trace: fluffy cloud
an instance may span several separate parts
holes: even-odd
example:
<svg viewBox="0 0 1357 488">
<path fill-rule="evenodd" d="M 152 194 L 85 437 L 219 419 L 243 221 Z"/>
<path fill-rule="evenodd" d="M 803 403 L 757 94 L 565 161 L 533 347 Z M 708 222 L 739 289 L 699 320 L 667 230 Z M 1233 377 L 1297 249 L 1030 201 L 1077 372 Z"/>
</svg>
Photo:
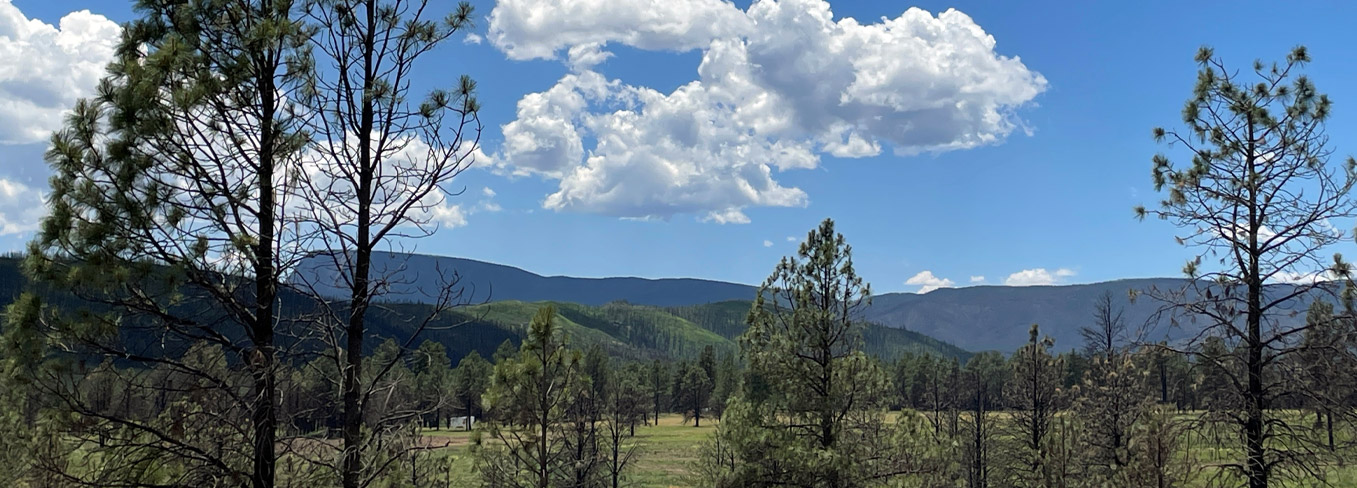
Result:
<svg viewBox="0 0 1357 488">
<path fill-rule="evenodd" d="M 1032 286 L 1055 285 L 1076 274 L 1074 271 L 1066 268 L 1060 268 L 1054 271 L 1049 271 L 1044 268 L 1036 268 L 1023 270 L 1012 274 L 1005 279 L 1004 284 L 1010 286 Z"/>
<path fill-rule="evenodd" d="M 441 201 L 433 204 L 427 210 L 431 221 L 438 223 L 441 227 L 450 228 L 460 227 L 467 225 L 466 212 L 458 205 L 450 205 L 445 201 Z"/>
<path fill-rule="evenodd" d="M 773 242 L 770 240 L 764 240 L 763 242 L 763 246 L 766 247 L 771 247 L 773 246 Z"/>
<path fill-rule="evenodd" d="M 995 40 L 963 13 L 951 9 L 936 16 L 917 8 L 870 25 L 848 18 L 835 21 L 825 0 L 758 0 L 746 12 L 720 0 L 643 1 L 620 3 L 599 0 L 549 1 L 501 0 L 490 15 L 489 41 L 513 59 L 562 59 L 572 70 L 546 91 L 528 94 L 518 102 L 516 119 L 501 127 L 505 141 L 493 158 L 504 172 L 559 180 L 559 188 L 543 201 L 544 208 L 647 219 L 692 213 L 709 222 L 748 223 L 744 208 L 805 206 L 810 199 L 801 189 L 778 184 L 773 172 L 817 168 L 822 154 L 844 157 L 873 156 L 889 145 L 898 155 L 957 150 L 998 143 L 1021 125 L 1014 113 L 1045 89 L 1046 80 L 1014 58 L 996 54 Z M 703 51 L 696 79 L 666 93 L 608 78 L 592 69 L 611 55 L 604 49 L 610 42 L 646 50 Z"/>
<path fill-rule="evenodd" d="M 554 59 L 558 52 L 575 46 L 614 42 L 649 50 L 690 50 L 704 47 L 713 39 L 738 35 L 750 29 L 749 20 L 738 8 L 723 0 L 634 0 L 623 2 L 603 0 L 499 0 L 489 16 L 489 40 L 512 60 Z"/>
<path fill-rule="evenodd" d="M 1330 281 L 1334 281 L 1341 278 L 1330 270 L 1319 272 L 1301 272 L 1284 270 L 1275 272 L 1270 278 L 1269 282 L 1279 283 L 1300 284 L 1313 284 Z"/>
<path fill-rule="evenodd" d="M 86 10 L 71 13 L 61 18 L 58 27 L 28 18 L 8 0 L 0 0 L 0 144 L 19 144 L 39 142 L 61 126 L 63 114 L 79 98 L 91 95 L 113 54 L 120 32 L 118 24 Z"/>
<path fill-rule="evenodd" d="M 387 141 L 387 153 L 377 169 L 379 183 L 373 190 L 373 206 L 383 217 L 374 221 L 373 225 L 384 225 L 393 221 L 392 210 L 398 207 L 415 192 L 427 191 L 419 201 L 411 206 L 397 226 L 425 228 L 431 224 L 445 229 L 466 226 L 470 215 L 483 211 L 496 212 L 501 209 L 493 200 L 496 193 L 488 187 L 481 189 L 482 198 L 473 205 L 453 204 L 451 199 L 461 197 L 472 197 L 463 192 L 450 192 L 442 186 L 429 190 L 424 176 L 435 169 L 435 162 L 442 160 L 451 165 L 465 157 L 475 162 L 480 155 L 478 147 L 435 147 L 416 137 Z M 299 162 L 301 178 L 296 185 L 308 198 L 291 200 L 293 208 L 289 210 L 304 219 L 309 217 L 342 222 L 356 221 L 356 204 L 350 195 L 351 187 L 346 181 L 336 184 L 334 179 L 348 171 L 348 161 L 340 154 L 341 148 L 326 150 L 311 150 L 302 155 Z M 349 146 L 348 155 L 355 151 L 359 138 L 348 132 L 342 144 Z"/>
<path fill-rule="evenodd" d="M 41 192 L 24 184 L 2 178 L 0 178 L 0 236 L 18 234 L 35 230 L 44 211 L 43 198 Z"/>
<path fill-rule="evenodd" d="M 985 280 L 985 276 L 981 275 L 976 275 L 978 276 L 970 276 L 969 281 L 969 282 L 974 284 L 979 283 L 983 283 Z"/>
<path fill-rule="evenodd" d="M 906 285 L 920 286 L 916 293 L 924 294 L 939 288 L 950 288 L 956 284 L 951 280 L 937 277 L 929 270 L 924 270 L 905 281 Z"/>
</svg>

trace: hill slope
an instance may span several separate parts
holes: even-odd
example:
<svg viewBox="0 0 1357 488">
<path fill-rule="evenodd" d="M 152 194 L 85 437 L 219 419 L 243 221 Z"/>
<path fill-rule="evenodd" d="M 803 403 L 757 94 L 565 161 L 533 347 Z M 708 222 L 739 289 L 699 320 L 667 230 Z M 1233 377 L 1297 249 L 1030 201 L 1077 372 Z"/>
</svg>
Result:
<svg viewBox="0 0 1357 488">
<path fill-rule="evenodd" d="M 1055 341 L 1056 349 L 1062 351 L 1083 346 L 1079 328 L 1092 325 L 1096 302 L 1105 293 L 1111 293 L 1115 307 L 1123 307 L 1125 324 L 1139 339 L 1149 341 L 1173 341 L 1187 338 L 1203 326 L 1186 319 L 1171 327 L 1167 318 L 1155 316 L 1163 305 L 1143 294 L 1132 302 L 1130 291 L 1142 292 L 1153 287 L 1162 290 L 1179 290 L 1190 283 L 1185 279 L 1155 278 L 1151 279 L 1134 279 L 1079 285 L 1016 287 L 988 286 L 935 290 L 926 294 L 895 293 L 875 296 L 865 318 L 871 321 L 915 331 L 972 351 L 993 350 L 1012 352 L 1028 340 L 1028 329 L 1033 324 L 1039 324 L 1043 335 L 1050 335 Z M 1315 293 L 1286 302 L 1281 313 L 1274 317 L 1282 327 L 1303 323 L 1305 310 L 1313 299 L 1324 294 Z M 1277 296 L 1294 291 L 1292 284 L 1268 285 L 1265 296 Z"/>
<path fill-rule="evenodd" d="M 374 276 L 400 276 L 391 282 L 391 292 L 386 296 L 390 300 L 424 302 L 429 300 L 427 290 L 439 290 L 455 271 L 460 279 L 459 283 L 472 293 L 475 301 L 557 301 L 599 306 L 616 301 L 655 306 L 688 305 L 736 299 L 753 300 L 756 287 L 733 283 L 689 278 L 653 279 L 627 277 L 605 278 L 580 278 L 560 276 L 542 276 L 515 267 L 459 258 L 413 254 L 377 253 L 373 260 Z M 322 295 L 339 297 L 342 282 L 336 274 L 336 267 L 328 256 L 320 255 L 302 260 L 293 278 L 293 282 L 310 284 Z"/>
<path fill-rule="evenodd" d="M 1143 340 L 1172 340 L 1184 337 L 1189 332 L 1159 323 L 1143 328 L 1161 305 L 1147 298 L 1131 302 L 1128 291 L 1152 288 L 1179 289 L 1187 283 L 1184 279 L 1152 278 L 1077 285 L 1016 287 L 992 286 L 940 289 L 925 294 L 893 293 L 874 296 L 862 319 L 894 328 L 913 331 L 969 351 L 988 350 L 1011 352 L 1026 342 L 1029 325 L 1036 323 L 1055 340 L 1059 351 L 1081 346 L 1079 329 L 1091 323 L 1095 300 L 1108 291 L 1125 310 L 1125 318 L 1131 329 L 1145 329 Z M 381 267 L 399 278 L 390 299 L 427 302 L 428 298 L 414 290 L 436 288 L 441 271 L 457 270 L 464 284 L 477 287 L 476 298 L 501 300 L 570 302 L 596 306 L 616 301 L 659 306 L 730 339 L 743 330 L 743 321 L 756 288 L 746 285 L 694 279 L 584 278 L 544 277 L 516 268 L 464 259 L 432 256 L 386 254 L 380 259 Z M 333 266 L 314 257 L 297 276 L 309 276 L 319 282 L 334 283 Z M 1290 305 L 1301 315 L 1310 301 L 1307 297 Z M 1274 285 L 1276 291 L 1288 290 L 1290 285 Z M 1300 317 L 1282 317 L 1283 321 L 1304 319 Z"/>
<path fill-rule="evenodd" d="M 677 358 L 695 359 L 707 345 L 721 354 L 734 354 L 738 348 L 734 340 L 744 329 L 744 317 L 753 303 L 747 300 L 669 308 L 619 302 L 591 305 L 561 301 L 538 301 L 507 300 L 454 308 L 444 312 L 428 324 L 416 342 L 428 339 L 444 344 L 454 363 L 473 350 L 488 358 L 503 341 L 520 342 L 532 317 L 541 306 L 552 305 L 557 309 L 559 323 L 575 347 L 601 346 L 613 356 L 626 359 Z M 387 338 L 406 339 L 431 311 L 431 305 L 411 301 L 389 302 L 370 310 L 365 347 L 370 349 Z M 913 332 L 870 326 L 864 335 L 869 337 L 869 352 L 891 359 L 904 352 L 929 352 L 939 355 L 966 357 L 967 352 Z M 0 310 L 13 301 L 25 286 L 16 258 L 0 258 Z M 141 333 L 129 331 L 126 340 L 146 347 L 145 354 L 173 354 L 186 348 L 188 344 L 165 344 Z M 301 295 L 284 291 L 280 305 L 282 313 L 304 316 L 315 308 L 314 302 Z M 210 302 L 189 299 L 183 306 L 210 314 L 213 308 Z M 226 336 L 241 340 L 237 328 L 221 329 Z M 52 293 L 46 300 L 67 301 L 58 293 Z"/>
<path fill-rule="evenodd" d="M 461 332 L 444 331 L 450 350 L 464 350 L 481 338 L 516 334 L 510 327 L 527 324 L 529 304 L 549 301 L 557 304 L 563 317 L 582 328 L 577 335 L 580 341 L 602 342 L 605 336 L 619 343 L 608 347 L 621 355 L 644 356 L 651 354 L 688 355 L 697 344 L 733 347 L 697 331 L 702 328 L 728 342 L 741 332 L 755 289 L 747 285 L 692 279 L 591 278 L 545 277 L 512 267 L 458 258 L 386 254 L 378 262 L 379 273 L 394 277 L 389 300 L 414 304 L 431 300 L 420 289 L 436 289 L 444 276 L 457 272 L 476 300 L 495 299 L 491 305 L 462 309 L 472 317 L 485 313 L 488 318 L 475 321 L 481 331 L 496 330 L 495 334 L 470 337 Z M 1178 289 L 1187 283 L 1181 279 L 1158 278 L 1075 285 L 1018 287 L 986 286 L 936 290 L 926 294 L 894 293 L 875 296 L 863 319 L 897 331 L 869 328 L 863 332 L 868 351 L 886 357 L 916 346 L 956 355 L 985 349 L 1011 352 L 1026 342 L 1029 325 L 1039 323 L 1044 334 L 1054 337 L 1058 351 L 1081 346 L 1080 328 L 1091 324 L 1095 301 L 1106 291 L 1124 308 L 1127 325 L 1139 331 L 1161 306 L 1146 297 L 1132 303 L 1127 291 L 1151 288 Z M 320 290 L 339 295 L 334 273 L 327 271 L 325 258 L 311 258 L 293 278 L 321 283 Z M 20 281 L 12 260 L 0 259 L 0 300 L 8 300 Z M 1144 340 L 1173 340 L 1186 336 L 1193 326 L 1174 330 L 1161 322 L 1145 332 Z M 1294 316 L 1278 318 L 1284 325 L 1301 322 L 1311 297 L 1304 297 L 1291 304 Z M 1291 285 L 1273 285 L 1273 293 L 1287 292 Z"/>
<path fill-rule="evenodd" d="M 951 344 L 915 331 L 881 325 L 868 322 L 862 330 L 863 349 L 868 354 L 889 359 L 895 358 L 906 353 L 924 353 L 945 357 L 956 357 L 963 360 L 969 358 L 970 352 Z M 752 301 L 726 301 L 716 303 L 679 307 L 666 307 L 666 311 L 676 316 L 687 319 L 733 341 L 746 329 L 745 321 L 752 306 Z"/>
</svg>

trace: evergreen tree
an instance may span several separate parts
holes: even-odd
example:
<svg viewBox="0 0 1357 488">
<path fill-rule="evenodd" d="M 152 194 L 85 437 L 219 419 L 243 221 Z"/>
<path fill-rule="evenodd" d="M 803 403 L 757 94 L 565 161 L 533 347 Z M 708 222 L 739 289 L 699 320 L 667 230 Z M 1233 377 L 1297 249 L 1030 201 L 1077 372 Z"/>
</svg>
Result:
<svg viewBox="0 0 1357 488">
<path fill-rule="evenodd" d="M 1289 418 L 1270 411 L 1292 386 L 1277 380 L 1276 369 L 1303 351 L 1295 338 L 1308 326 L 1281 326 L 1280 319 L 1301 305 L 1302 298 L 1337 292 L 1317 279 L 1302 280 L 1283 294 L 1264 293 L 1265 283 L 1289 276 L 1312 276 L 1327 272 L 1347 278 L 1350 269 L 1338 255 L 1325 270 L 1323 248 L 1346 239 L 1346 233 L 1330 223 L 1357 214 L 1357 204 L 1349 196 L 1357 180 L 1357 162 L 1350 158 L 1342 165 L 1331 165 L 1324 126 L 1334 106 L 1299 69 L 1311 60 L 1307 48 L 1295 47 L 1282 64 L 1254 61 L 1251 74 L 1227 67 L 1210 48 L 1202 47 L 1195 58 L 1200 67 L 1193 93 L 1181 112 L 1185 130 L 1153 129 L 1154 138 L 1187 151 L 1191 164 L 1174 164 L 1166 154 L 1154 155 L 1152 175 L 1155 188 L 1168 194 L 1156 209 L 1137 208 L 1140 217 L 1152 215 L 1171 222 L 1185 231 L 1177 240 L 1195 251 L 1183 269 L 1189 279 L 1183 290 L 1148 290 L 1172 314 L 1202 324 L 1203 333 L 1177 352 L 1190 354 L 1203 345 L 1201 338 L 1223 338 L 1233 351 L 1229 354 L 1198 354 L 1197 359 L 1216 362 L 1213 371 L 1227 376 L 1228 414 L 1215 418 L 1237 429 L 1243 459 L 1225 464 L 1227 469 L 1247 480 L 1249 488 L 1267 488 L 1277 479 L 1308 477 L 1315 470 L 1317 457 L 1305 447 L 1302 429 L 1291 428 Z"/>
<path fill-rule="evenodd" d="M 479 354 L 474 351 L 462 359 L 452 374 L 454 389 L 453 395 L 462 415 L 468 418 L 464 428 L 471 431 L 472 425 L 471 419 L 478 419 L 483 416 L 482 397 L 488 388 L 493 371 L 492 365 L 481 358 Z M 511 355 L 497 362 L 497 364 L 512 359 Z"/>
<path fill-rule="evenodd" d="M 651 362 L 650 366 L 647 370 L 645 386 L 648 393 L 652 401 L 653 410 L 652 410 L 654 422 L 658 425 L 658 421 L 663 409 L 663 405 L 667 404 L 666 400 L 669 387 L 671 380 L 667 364 L 656 359 Z"/>
<path fill-rule="evenodd" d="M 722 415 L 727 402 L 740 388 L 741 373 L 734 355 L 727 354 L 722 356 L 716 366 L 715 371 L 714 383 L 709 405 L 712 415 L 719 419 Z"/>
<path fill-rule="evenodd" d="M 295 79 L 309 71 L 305 29 L 286 0 L 136 1 L 137 18 L 126 25 L 113 61 L 93 98 L 77 102 L 45 155 L 54 175 L 40 232 L 30 246 L 26 271 L 41 290 L 60 290 L 74 298 L 44 312 L 34 297 L 35 313 L 10 313 L 6 330 L 12 344 L 21 339 L 41 342 L 19 347 L 26 355 L 9 357 L 32 367 L 29 385 L 59 401 L 67 415 L 59 417 L 80 424 L 112 423 L 131 430 L 83 454 L 108 459 L 156 459 L 188 466 L 182 476 L 147 482 L 194 484 L 206 479 L 230 480 L 241 486 L 273 487 L 280 420 L 277 411 L 279 350 L 279 284 L 299 248 L 295 236 L 282 231 L 287 212 L 282 200 L 307 139 L 294 113 Z M 40 371 L 78 357 L 111 358 L 142 368 L 192 372 L 181 360 L 199 342 L 208 342 L 249 373 L 247 384 L 201 372 L 204 386 L 217 392 L 203 396 L 226 404 L 200 405 L 202 412 L 189 421 L 224 438 L 201 438 L 194 425 L 170 430 L 153 417 L 109 416 L 83 401 L 68 383 Z M 131 382 L 129 396 L 155 396 L 162 384 Z M 72 483 L 117 484 L 117 478 L 85 479 L 86 473 L 58 473 Z M 72 442 L 84 441 L 77 427 L 53 426 Z M 189 442 L 190 437 L 231 444 L 231 449 L 215 449 Z M 153 341 L 131 340 L 137 336 L 158 338 Z M 222 424 L 240 427 L 220 432 Z"/>
<path fill-rule="evenodd" d="M 999 436 L 997 420 L 993 412 L 999 404 L 997 400 L 1003 396 L 1006 372 L 1003 357 L 997 353 L 989 352 L 975 355 L 966 364 L 965 369 L 956 372 L 960 406 L 969 412 L 958 418 L 962 458 L 964 466 L 966 486 L 970 488 L 988 488 L 994 480 L 996 449 L 996 440 Z"/>
<path fill-rule="evenodd" d="M 1128 353 L 1115 352 L 1110 356 L 1095 356 L 1092 361 L 1092 367 L 1078 391 L 1079 395 L 1072 412 L 1084 429 L 1081 438 L 1083 463 L 1088 467 L 1088 477 L 1099 482 L 1120 485 L 1127 484 L 1128 470 L 1138 468 L 1130 466 L 1133 435 L 1143 417 L 1152 411 L 1153 405 L 1148 387 L 1146 370 Z"/>
<path fill-rule="evenodd" d="M 613 378 L 609 358 L 601 346 L 595 344 L 584 353 L 581 365 L 581 386 L 578 394 L 573 396 L 567 404 L 567 424 L 565 441 L 570 474 L 567 486 L 580 487 L 596 486 L 603 481 L 603 460 L 601 449 L 600 424 L 606 411 L 607 402 L 613 390 Z"/>
<path fill-rule="evenodd" d="M 716 360 L 714 348 L 709 345 L 704 347 L 699 356 L 698 365 L 704 372 L 711 381 L 715 382 L 717 377 Z"/>
<path fill-rule="evenodd" d="M 732 399 L 715 438 L 705 449 L 704 457 L 717 467 L 704 471 L 708 483 L 717 486 L 779 486 L 832 487 L 882 486 L 907 473 L 918 471 L 919 465 L 899 442 L 898 427 L 887 420 L 884 409 L 890 386 L 887 374 L 861 351 L 859 312 L 869 302 L 870 288 L 854 271 L 850 248 L 828 218 L 802 242 L 796 257 L 784 258 L 760 289 L 749 315 L 749 328 L 741 338 L 742 351 L 752 370 L 766 380 L 768 395 L 757 403 L 741 398 Z M 912 426 L 916 419 L 902 420 Z M 700 375 L 697 367 L 689 373 Z"/>
<path fill-rule="evenodd" d="M 496 349 L 492 356 L 491 363 L 498 364 L 505 360 L 510 359 L 516 356 L 519 348 L 515 345 L 511 339 L 506 339 Z"/>
<path fill-rule="evenodd" d="M 1121 486 L 1132 486 L 1152 488 L 1173 488 L 1187 486 L 1194 473 L 1197 460 L 1184 446 L 1184 442 L 1187 425 L 1177 419 L 1175 412 L 1163 405 L 1149 407 L 1132 431 L 1129 446 L 1130 465 L 1122 474 L 1121 480 L 1113 482 Z"/>
<path fill-rule="evenodd" d="M 684 420 L 694 420 L 694 427 L 700 427 L 703 412 L 708 406 L 713 388 L 713 384 L 705 369 L 698 363 L 683 363 L 686 365 L 676 376 L 678 384 L 676 399 L 679 409 L 684 415 Z"/>
<path fill-rule="evenodd" d="M 607 486 L 613 488 L 622 487 L 638 453 L 638 444 L 630 439 L 634 436 L 634 427 L 639 417 L 644 416 L 646 397 L 642 384 L 645 368 L 638 364 L 631 364 L 626 367 L 612 371 L 612 377 L 608 383 L 613 386 L 608 389 L 604 408 L 603 445 L 601 450 L 603 473 Z"/>
<path fill-rule="evenodd" d="M 392 369 L 397 361 L 373 364 L 375 371 L 364 371 L 363 349 L 368 333 L 367 319 L 373 303 L 388 291 L 393 275 L 404 268 L 400 263 L 373 263 L 398 240 L 430 236 L 437 228 L 434 209 L 445 202 L 445 187 L 473 163 L 480 127 L 474 81 L 463 75 L 451 89 L 433 89 L 423 98 L 414 92 L 413 78 L 428 53 L 472 24 L 472 5 L 462 1 L 447 15 L 438 19 L 430 0 L 303 0 L 298 9 L 310 21 L 312 46 L 320 67 L 310 72 L 298 97 L 307 109 L 306 127 L 316 140 L 305 171 L 299 171 L 297 191 L 303 204 L 296 227 L 309 238 L 319 270 L 312 279 L 329 275 L 331 283 L 300 282 L 319 298 L 334 294 L 327 289 L 338 288 L 344 302 L 324 309 L 329 313 L 318 322 L 334 329 L 320 336 L 332 341 L 324 349 L 335 352 L 342 374 L 342 460 L 336 468 L 344 488 L 360 488 L 381 477 L 386 465 L 363 460 L 377 446 L 391 443 L 364 433 L 362 425 L 384 373 Z M 421 291 L 433 297 L 434 309 L 421 319 L 411 319 L 410 342 L 442 311 L 469 300 L 455 275 L 440 276 L 441 286 Z M 446 270 L 425 270 L 442 275 Z"/>
<path fill-rule="evenodd" d="M 551 488 L 569 485 L 573 475 L 570 450 L 567 441 L 570 403 L 588 387 L 581 372 L 581 355 L 568 347 L 555 319 L 555 309 L 546 305 L 533 318 L 518 356 L 505 359 L 495 365 L 492 382 L 485 396 L 485 407 L 489 415 L 487 434 L 492 440 L 480 442 L 478 467 L 486 487 Z"/>
<path fill-rule="evenodd" d="M 419 398 L 418 410 L 423 413 L 425 426 L 437 429 L 441 428 L 445 408 L 451 401 L 451 392 L 446 389 L 451 380 L 452 371 L 446 349 L 441 343 L 426 339 L 414 352 L 411 359 L 411 369 L 414 374 L 414 393 Z"/>
<path fill-rule="evenodd" d="M 1038 325 L 1033 324 L 1029 331 L 1029 342 L 1018 350 L 1011 359 L 1011 381 L 1006 385 L 1004 396 L 1012 410 L 1013 431 L 1018 447 L 1013 453 L 1014 473 L 1010 486 L 1055 486 L 1061 482 L 1051 462 L 1055 413 L 1062 408 L 1063 394 L 1061 387 L 1064 380 L 1064 367 L 1059 359 L 1051 355 L 1049 351 L 1054 342 L 1048 337 L 1040 338 Z"/>
<path fill-rule="evenodd" d="M 1306 317 L 1307 325 L 1301 346 L 1299 380 L 1304 387 L 1300 388 L 1305 406 L 1313 410 L 1319 418 L 1321 445 L 1332 453 L 1349 444 L 1335 434 L 1335 422 L 1340 431 L 1345 424 L 1350 425 L 1351 416 L 1343 413 L 1351 408 L 1355 389 L 1353 373 L 1357 371 L 1357 358 L 1354 354 L 1354 330 L 1351 322 L 1353 315 L 1350 310 L 1341 317 L 1335 315 L 1332 304 L 1317 299 L 1311 304 Z M 1336 421 L 1335 416 L 1343 417 Z"/>
</svg>

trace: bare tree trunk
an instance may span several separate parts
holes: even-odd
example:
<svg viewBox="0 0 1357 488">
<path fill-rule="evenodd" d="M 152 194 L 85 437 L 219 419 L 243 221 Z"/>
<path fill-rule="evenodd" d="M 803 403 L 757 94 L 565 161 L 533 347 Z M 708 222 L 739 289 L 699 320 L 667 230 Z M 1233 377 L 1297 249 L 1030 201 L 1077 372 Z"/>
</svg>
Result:
<svg viewBox="0 0 1357 488">
<path fill-rule="evenodd" d="M 372 151 L 372 133 L 375 122 L 373 101 L 365 96 L 360 108 L 359 140 L 358 145 L 357 218 L 353 273 L 348 324 L 346 330 L 346 364 L 344 380 L 344 451 L 342 480 L 344 488 L 359 488 L 362 469 L 361 448 L 361 425 L 363 417 L 363 406 L 360 397 L 360 385 L 362 366 L 362 347 L 365 331 L 365 316 L 369 301 L 372 246 L 371 237 L 372 189 L 375 167 Z M 362 86 L 365 92 L 374 86 L 375 28 L 369 28 L 364 32 L 361 55 L 364 63 Z M 375 1 L 365 2 L 367 25 L 372 26 L 377 22 Z"/>
<path fill-rule="evenodd" d="M 276 355 L 274 344 L 274 319 L 277 290 L 277 276 L 274 268 L 275 206 L 275 160 L 274 145 L 277 137 L 272 118 L 276 105 L 276 95 L 272 77 L 265 76 L 260 79 L 261 114 L 269 114 L 260 120 L 259 177 L 258 242 L 255 247 L 255 275 L 256 311 L 252 328 L 253 340 L 256 348 L 252 376 L 255 397 L 252 420 L 254 427 L 252 486 L 256 488 L 270 488 L 274 486 L 276 467 L 275 445 L 277 424 L 275 402 L 277 392 L 275 367 Z"/>
<path fill-rule="evenodd" d="M 1333 423 L 1333 412 L 1331 408 L 1327 408 L 1325 412 L 1328 448 L 1331 453 L 1335 450 L 1335 443 Z"/>
<path fill-rule="evenodd" d="M 1249 239 L 1247 251 L 1248 268 L 1246 277 L 1248 290 L 1247 303 L 1247 325 L 1246 354 L 1247 376 L 1245 433 L 1246 441 L 1247 470 L 1250 488 L 1265 488 L 1269 485 L 1265 455 L 1264 408 L 1265 394 L 1263 384 L 1263 352 L 1264 346 L 1261 329 L 1262 311 L 1262 275 L 1260 269 L 1259 233 L 1263 225 L 1260 221 L 1258 198 L 1256 185 L 1248 185 L 1248 207 Z M 1246 157 L 1249 178 L 1257 179 L 1257 165 L 1259 157 L 1256 152 L 1253 115 L 1249 113 L 1246 117 L 1248 130 L 1247 153 Z"/>
</svg>

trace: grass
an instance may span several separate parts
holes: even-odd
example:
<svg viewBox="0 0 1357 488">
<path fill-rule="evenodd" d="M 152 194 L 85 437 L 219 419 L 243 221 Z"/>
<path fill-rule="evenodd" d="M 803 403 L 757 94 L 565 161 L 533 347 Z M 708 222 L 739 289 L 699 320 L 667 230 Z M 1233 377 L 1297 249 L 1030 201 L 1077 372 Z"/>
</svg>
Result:
<svg viewBox="0 0 1357 488">
<path fill-rule="evenodd" d="M 701 428 L 684 423 L 678 414 L 662 416 L 658 425 L 638 425 L 635 440 L 639 446 L 639 451 L 629 472 L 627 486 L 648 488 L 698 487 L 695 470 L 701 445 L 714 434 L 716 422 L 705 419 Z M 471 449 L 474 432 L 425 429 L 422 433 L 422 443 L 433 448 L 428 459 L 438 467 L 431 474 L 437 482 L 432 486 L 469 487 L 480 486 Z M 1191 488 L 1206 487 L 1210 478 L 1219 473 L 1221 463 L 1237 461 L 1242 458 L 1241 450 L 1234 445 L 1221 445 L 1233 442 L 1234 437 L 1227 432 L 1221 432 L 1219 443 L 1207 431 L 1186 432 L 1182 440 L 1188 452 L 1182 453 L 1196 465 L 1195 476 L 1186 487 Z M 1322 473 L 1327 483 L 1315 479 L 1279 480 L 1273 486 L 1289 488 L 1332 487 L 1357 487 L 1357 466 L 1349 462 L 1334 462 L 1325 466 Z M 1294 425 L 1306 425 L 1314 419 L 1298 412 L 1285 412 Z M 304 486 L 287 482 L 288 464 L 280 464 L 280 486 Z M 1226 478 L 1215 486 L 1242 486 L 1241 480 Z M 1340 432 L 1340 442 L 1353 440 L 1354 432 L 1346 429 Z M 995 420 L 1001 421 L 1011 414 L 996 411 Z M 1179 414 L 1179 421 L 1190 420 L 1195 414 Z M 380 481 L 376 486 L 387 486 Z"/>
<path fill-rule="evenodd" d="M 663 415 L 657 425 L 647 426 L 637 425 L 636 438 L 639 444 L 639 451 L 629 475 L 629 486 L 649 488 L 692 487 L 697 485 L 692 476 L 700 445 L 715 432 L 715 422 L 704 419 L 701 427 L 694 427 L 691 422 L 685 424 L 679 414 Z M 431 430 L 421 433 L 430 443 L 448 446 L 438 450 L 437 455 L 445 456 L 451 469 L 449 486 L 478 486 L 470 449 L 472 433 L 464 431 Z"/>
<path fill-rule="evenodd" d="M 682 422 L 681 416 L 672 414 L 661 417 L 658 426 L 637 426 L 636 437 L 641 449 L 630 471 L 629 486 L 648 488 L 673 488 L 698 486 L 694 470 L 700 447 L 715 431 L 715 421 L 704 420 L 701 428 Z M 449 447 L 439 450 L 440 454 L 449 457 L 451 486 L 476 486 L 477 480 L 469 450 L 471 432 L 427 431 L 423 434 L 433 442 L 446 443 Z M 1190 439 L 1185 439 L 1192 452 L 1187 454 L 1200 466 L 1190 487 L 1204 487 L 1219 463 L 1240 458 L 1240 449 L 1216 445 L 1202 433 L 1189 433 Z M 1357 486 L 1357 465 L 1349 464 L 1329 465 L 1326 473 L 1327 485 L 1315 480 L 1281 483 L 1276 486 L 1293 487 L 1332 486 L 1336 487 Z"/>
</svg>

